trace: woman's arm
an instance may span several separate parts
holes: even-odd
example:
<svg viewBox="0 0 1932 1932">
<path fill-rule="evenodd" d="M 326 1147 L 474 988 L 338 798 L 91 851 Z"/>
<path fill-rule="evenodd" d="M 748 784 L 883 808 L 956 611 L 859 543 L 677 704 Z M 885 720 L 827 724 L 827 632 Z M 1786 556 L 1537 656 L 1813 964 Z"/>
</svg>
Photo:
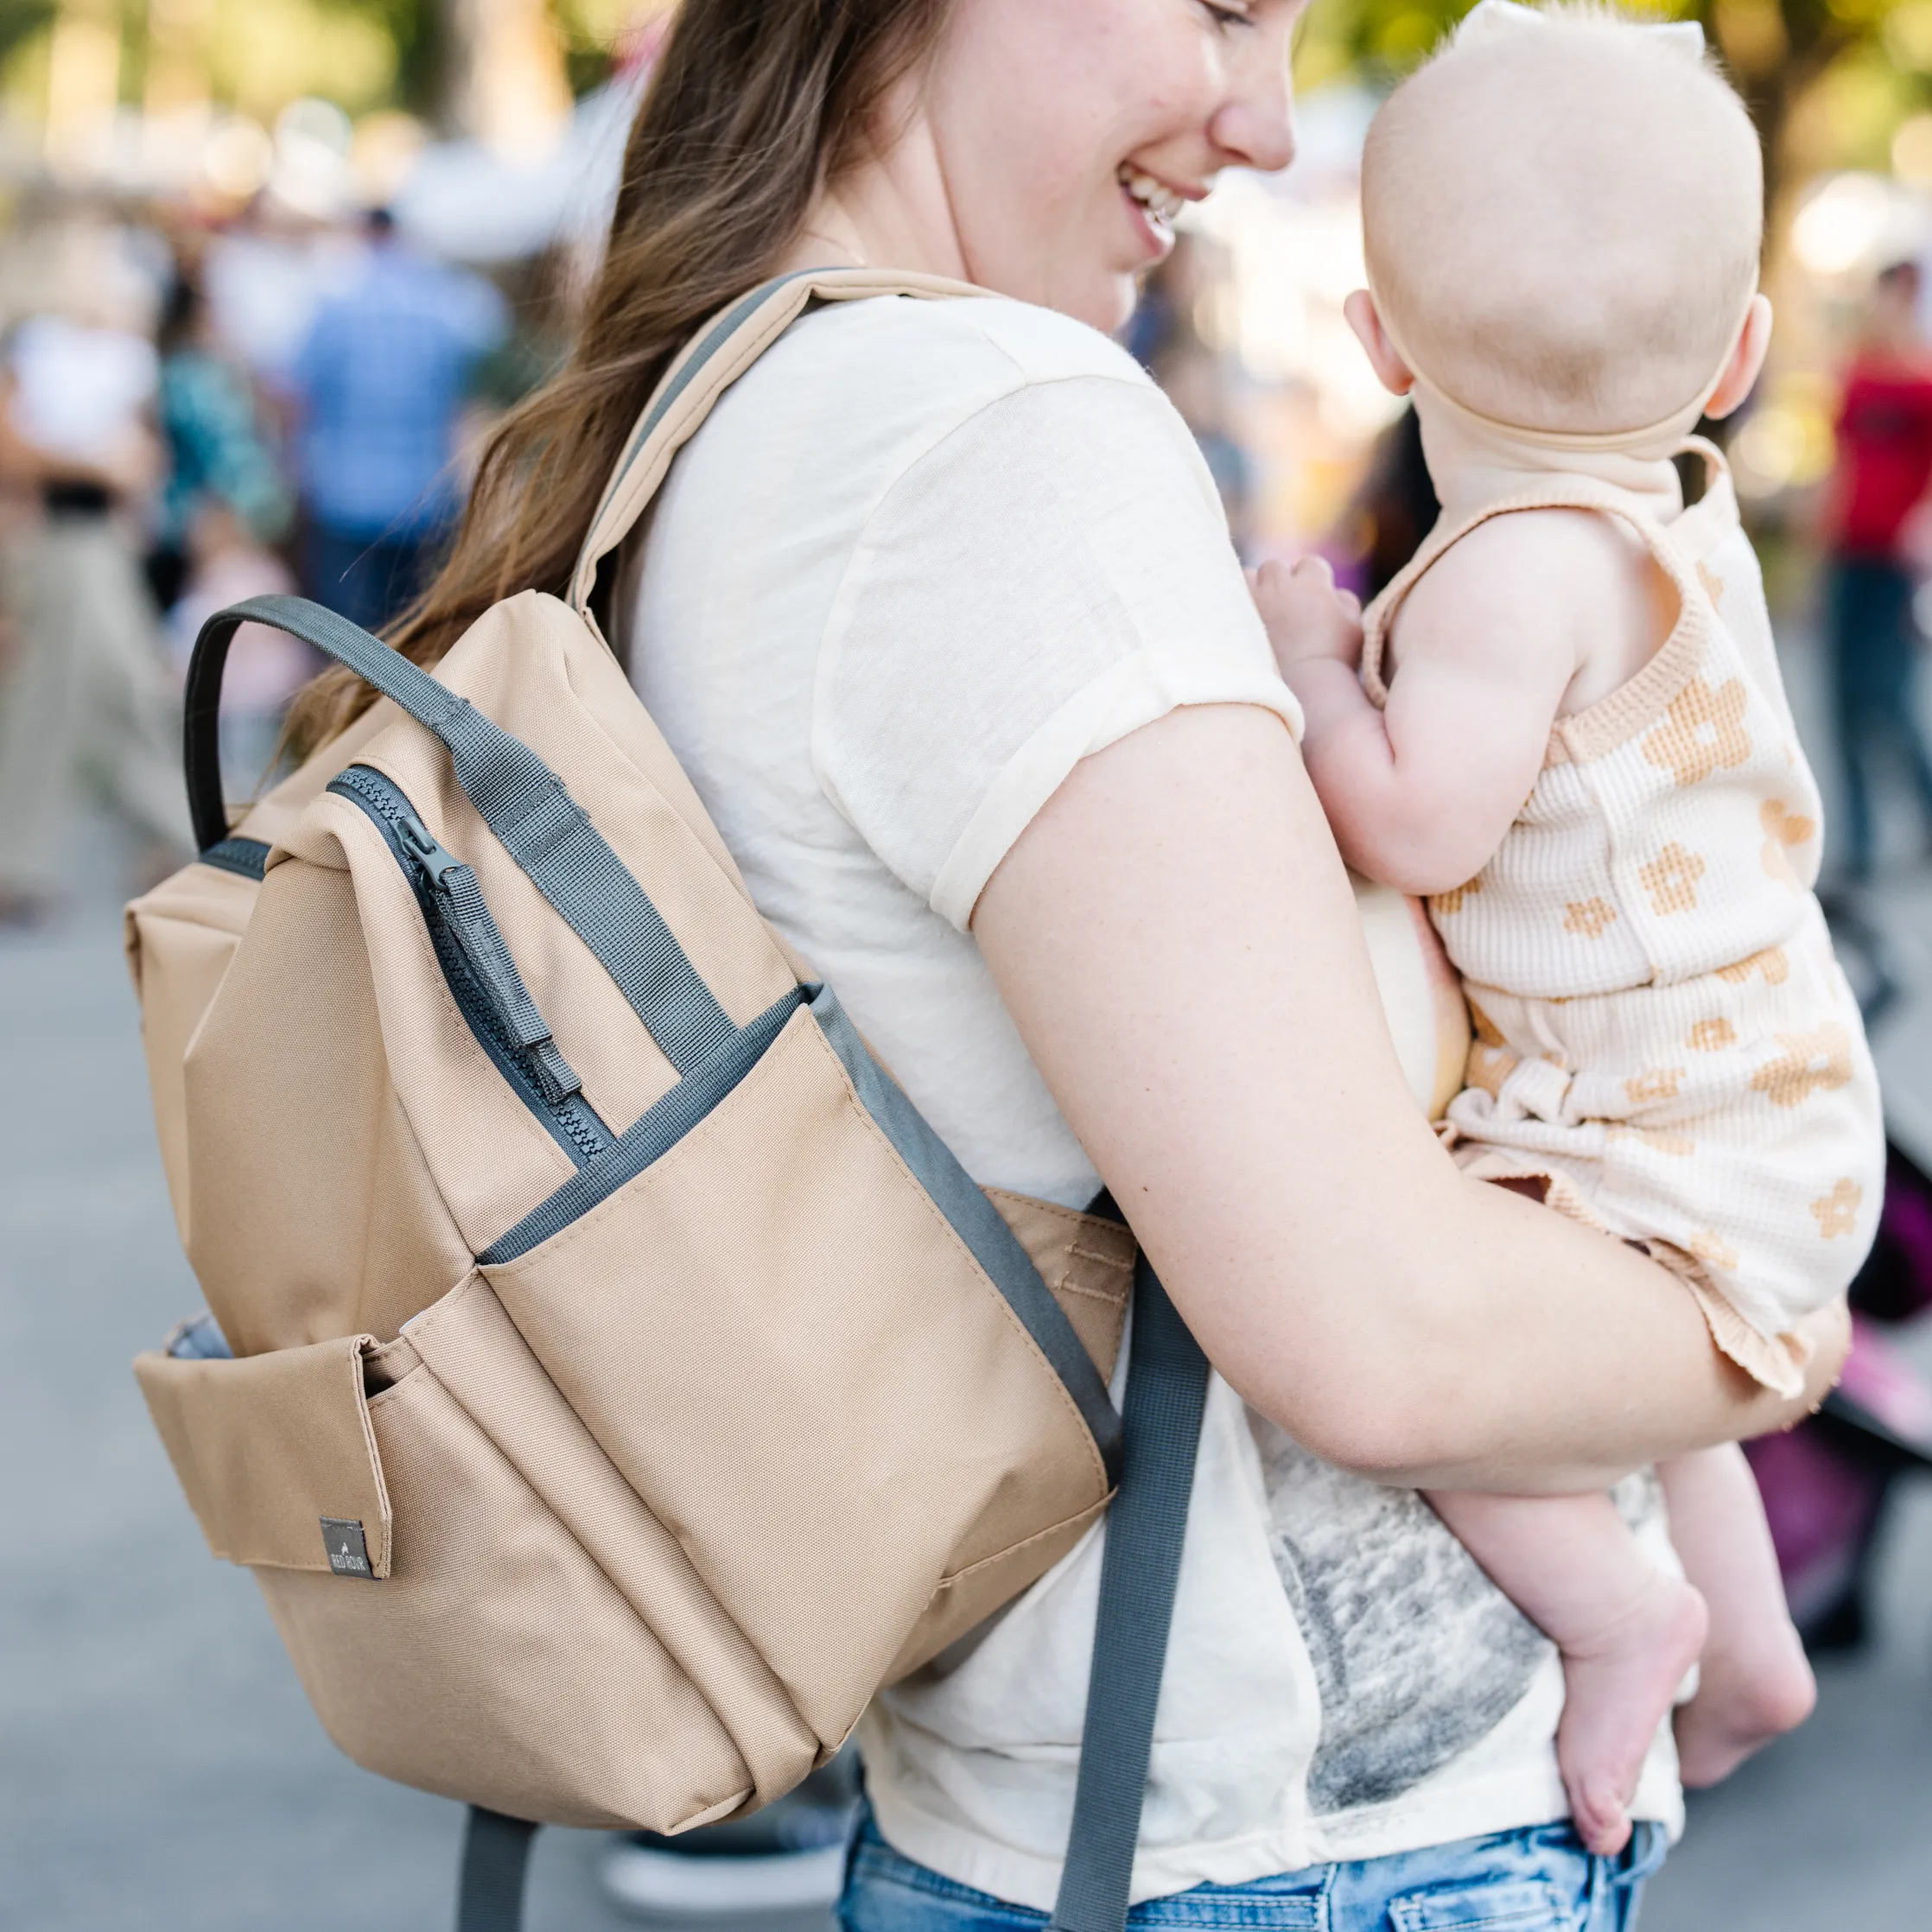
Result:
<svg viewBox="0 0 1932 1932">
<path fill-rule="evenodd" d="M 1682 1285 L 1630 1249 L 1457 1172 L 1409 1098 L 1384 1024 L 1346 877 L 1299 757 L 1278 720 L 1255 709 L 1214 707 L 1174 712 L 1080 764 L 1012 848 L 980 898 L 973 929 L 1035 1062 L 1211 1359 L 1242 1395 L 1317 1454 L 1382 1480 L 1427 1486 L 1558 1491 L 1600 1486 L 1645 1461 L 1788 1424 L 1805 1408 L 1768 1396 L 1719 1355 Z M 1841 1309 L 1817 1320 L 1813 1401 L 1834 1375 L 1846 1334 Z"/>
</svg>

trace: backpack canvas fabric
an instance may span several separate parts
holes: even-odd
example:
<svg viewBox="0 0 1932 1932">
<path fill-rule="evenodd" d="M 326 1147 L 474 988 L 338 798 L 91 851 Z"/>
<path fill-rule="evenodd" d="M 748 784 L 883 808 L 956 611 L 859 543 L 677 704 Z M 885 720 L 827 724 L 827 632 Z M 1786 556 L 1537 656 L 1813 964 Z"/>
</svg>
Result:
<svg viewBox="0 0 1932 1932">
<path fill-rule="evenodd" d="M 825 271 L 757 291 L 701 335 L 662 384 L 607 491 L 568 600 L 526 592 L 491 609 L 426 677 L 342 620 L 293 600 L 260 600 L 211 624 L 189 689 L 191 776 L 204 857 L 130 906 L 126 931 L 165 1165 L 181 1237 L 232 1357 L 144 1354 L 135 1372 L 211 1551 L 251 1569 L 325 1727 L 358 1764 L 397 1780 L 528 1821 L 676 1832 L 769 1802 L 838 1750 L 876 1687 L 923 1664 L 1057 1562 L 1105 1508 L 1120 1473 L 1121 1425 L 1105 1395 L 1137 1267 L 1133 1236 L 1115 1221 L 975 1188 L 751 903 L 730 857 L 588 614 L 597 563 L 620 543 L 716 397 L 810 301 L 956 289 L 862 271 Z M 245 613 L 297 631 L 391 692 L 229 829 L 209 791 L 208 749 L 226 639 Z"/>
</svg>

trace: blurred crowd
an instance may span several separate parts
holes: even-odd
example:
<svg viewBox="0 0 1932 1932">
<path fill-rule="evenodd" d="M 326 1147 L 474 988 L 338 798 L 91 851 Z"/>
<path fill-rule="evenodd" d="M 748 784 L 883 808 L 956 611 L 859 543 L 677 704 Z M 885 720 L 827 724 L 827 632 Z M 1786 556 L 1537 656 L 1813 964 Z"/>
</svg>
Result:
<svg viewBox="0 0 1932 1932">
<path fill-rule="evenodd" d="M 217 609 L 251 595 L 296 591 L 379 631 L 422 589 L 462 505 L 467 461 L 493 416 L 542 380 L 564 353 L 580 264 L 541 253 L 488 276 L 433 256 L 380 207 L 336 221 L 300 217 L 266 194 L 231 219 L 206 224 L 79 199 L 21 207 L 0 248 L 0 928 L 42 921 L 67 899 L 75 827 L 90 795 L 124 826 L 133 884 L 173 867 L 188 849 L 179 761 L 180 690 L 198 628 Z M 1844 779 L 1831 855 L 1840 884 L 1865 880 L 1878 864 L 1881 794 L 1916 807 L 1922 855 L 1932 856 L 1932 758 L 1921 722 L 1916 677 L 1932 575 L 1932 304 L 1916 263 L 1901 258 L 1874 276 L 1840 372 L 1835 465 L 1802 508 L 1801 549 L 1819 565 L 1815 598 Z M 1211 326 L 1231 273 L 1225 248 L 1197 232 L 1152 280 L 1125 339 L 1193 429 L 1245 562 L 1278 544 L 1262 500 L 1278 439 L 1256 386 Z M 1369 448 L 1356 490 L 1320 542 L 1344 584 L 1371 595 L 1414 550 L 1436 512 L 1412 414 L 1402 414 Z M 305 645 L 260 626 L 238 636 L 225 688 L 222 754 L 232 798 L 251 797 L 275 765 L 281 713 L 316 665 Z"/>
<path fill-rule="evenodd" d="M 509 289 L 415 246 L 381 207 L 344 224 L 296 221 L 266 200 L 220 228 L 168 227 L 102 204 L 26 210 L 3 245 L 4 331 L 0 335 L 0 925 L 35 924 L 66 900 L 76 823 L 90 794 L 124 828 L 134 884 L 172 868 L 189 849 L 180 766 L 180 690 L 196 633 L 212 612 L 248 596 L 297 591 L 379 630 L 421 590 L 463 501 L 465 461 L 492 416 L 541 378 L 559 352 L 538 265 Z M 316 668 L 307 648 L 279 632 L 251 625 L 236 638 L 224 692 L 223 757 L 232 797 L 249 797 L 274 764 L 279 719 L 290 695 Z"/>
</svg>

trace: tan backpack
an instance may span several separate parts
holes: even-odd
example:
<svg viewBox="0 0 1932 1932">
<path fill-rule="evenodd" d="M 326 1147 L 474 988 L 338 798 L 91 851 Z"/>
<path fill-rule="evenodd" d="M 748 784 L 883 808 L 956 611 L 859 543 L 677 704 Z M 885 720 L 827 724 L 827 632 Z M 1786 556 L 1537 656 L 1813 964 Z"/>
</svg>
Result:
<svg viewBox="0 0 1932 1932">
<path fill-rule="evenodd" d="M 876 1689 L 926 1662 L 1071 1550 L 1115 1490 L 1073 1840 L 1058 1922 L 1092 1932 L 1122 1925 L 1207 1367 L 1118 1221 L 978 1188 L 757 913 L 728 852 L 589 615 L 591 586 L 721 392 L 811 302 L 898 293 L 937 297 L 971 291 L 858 271 L 821 271 L 768 284 L 703 329 L 661 384 L 605 494 L 567 601 L 529 592 L 497 605 L 428 674 L 332 613 L 291 598 L 260 598 L 212 619 L 197 644 L 187 692 L 187 776 L 201 858 L 130 907 L 126 927 L 163 1153 L 181 1234 L 212 1312 L 135 1364 L 152 1414 L 213 1553 L 252 1569 L 321 1722 L 359 1764 L 472 1805 L 463 1924 L 513 1926 L 533 1821 L 675 1832 L 757 1808 L 835 1753 Z M 368 680 L 383 701 L 229 828 L 215 734 L 223 658 L 248 620 L 291 631 Z M 1107 1394 L 1131 1288 L 1136 1331 L 1123 1426 Z"/>
</svg>

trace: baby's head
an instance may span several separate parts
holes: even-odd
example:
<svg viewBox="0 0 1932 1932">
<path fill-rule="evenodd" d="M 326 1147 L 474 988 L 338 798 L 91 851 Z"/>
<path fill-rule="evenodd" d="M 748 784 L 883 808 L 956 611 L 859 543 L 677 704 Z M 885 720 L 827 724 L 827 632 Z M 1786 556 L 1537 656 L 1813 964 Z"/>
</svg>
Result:
<svg viewBox="0 0 1932 1932">
<path fill-rule="evenodd" d="M 1446 48 L 1400 86 L 1376 117 L 1364 153 L 1363 186 L 1366 261 L 1389 340 L 1434 386 L 1466 408 L 1520 428 L 1592 434 L 1628 430 L 1664 420 L 1704 397 L 1728 361 L 1757 283 L 1764 213 L 1758 140 L 1740 100 L 1681 29 L 1661 31 L 1598 7 L 1554 7 L 1538 16 L 1487 0 Z"/>
</svg>

